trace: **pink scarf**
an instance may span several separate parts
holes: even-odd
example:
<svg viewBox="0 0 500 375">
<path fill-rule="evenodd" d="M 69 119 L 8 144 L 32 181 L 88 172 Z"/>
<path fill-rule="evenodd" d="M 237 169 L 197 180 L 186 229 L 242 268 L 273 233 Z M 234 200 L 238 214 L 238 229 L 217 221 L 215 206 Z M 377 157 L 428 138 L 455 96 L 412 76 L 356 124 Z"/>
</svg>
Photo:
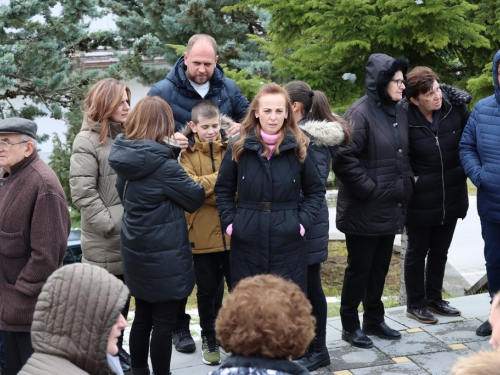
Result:
<svg viewBox="0 0 500 375">
<path fill-rule="evenodd" d="M 274 135 L 270 135 L 266 133 L 261 129 L 260 132 L 261 137 L 263 141 L 267 144 L 271 152 L 266 156 L 269 161 L 273 153 L 276 143 L 280 136 L 280 132 Z"/>
</svg>

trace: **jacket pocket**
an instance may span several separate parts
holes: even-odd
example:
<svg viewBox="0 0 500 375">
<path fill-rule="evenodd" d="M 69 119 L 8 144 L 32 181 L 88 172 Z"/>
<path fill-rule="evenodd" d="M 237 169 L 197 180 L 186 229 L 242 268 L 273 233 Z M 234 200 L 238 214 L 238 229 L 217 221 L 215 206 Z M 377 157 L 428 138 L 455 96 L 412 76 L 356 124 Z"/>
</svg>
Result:
<svg viewBox="0 0 500 375">
<path fill-rule="evenodd" d="M 4 322 L 10 325 L 31 325 L 37 300 L 37 296 L 29 296 L 17 290 L 15 286 L 7 283 L 5 284 L 5 288 L 3 296 L 3 300 L 10 302 L 4 305 L 2 317 Z"/>
<path fill-rule="evenodd" d="M 21 257 L 25 255 L 25 246 L 24 239 L 22 231 L 11 233 L 4 232 L 0 230 L 0 254 L 6 257 L 14 258 Z"/>
</svg>

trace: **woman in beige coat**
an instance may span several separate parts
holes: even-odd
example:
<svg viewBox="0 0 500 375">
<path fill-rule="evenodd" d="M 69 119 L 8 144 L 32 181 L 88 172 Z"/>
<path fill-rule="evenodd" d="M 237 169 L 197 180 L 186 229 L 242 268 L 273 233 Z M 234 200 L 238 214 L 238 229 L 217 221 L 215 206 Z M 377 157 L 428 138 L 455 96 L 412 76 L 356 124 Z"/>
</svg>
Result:
<svg viewBox="0 0 500 375">
<path fill-rule="evenodd" d="M 84 101 L 82 108 L 84 119 L 80 133 L 75 137 L 70 164 L 70 184 L 72 200 L 75 206 L 79 208 L 81 213 L 81 243 L 83 255 L 83 262 L 104 268 L 124 282 L 121 259 L 120 246 L 120 231 L 123 208 L 115 186 L 116 172 L 109 166 L 108 158 L 113 141 L 117 135 L 123 133 L 123 124 L 127 117 L 130 106 L 131 94 L 129 88 L 116 79 L 107 78 L 98 82 L 91 88 Z M 118 343 L 120 361 L 125 372 L 130 370 L 130 358 L 128 354 L 122 347 L 123 336 Z M 121 313 L 126 317 L 128 312 L 128 302 Z"/>
</svg>

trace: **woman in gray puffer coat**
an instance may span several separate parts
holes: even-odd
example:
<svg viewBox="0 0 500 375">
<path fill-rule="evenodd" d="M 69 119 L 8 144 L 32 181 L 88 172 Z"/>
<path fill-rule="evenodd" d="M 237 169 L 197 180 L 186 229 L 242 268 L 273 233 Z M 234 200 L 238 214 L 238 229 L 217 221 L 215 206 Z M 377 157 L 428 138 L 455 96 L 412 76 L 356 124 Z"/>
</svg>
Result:
<svg viewBox="0 0 500 375">
<path fill-rule="evenodd" d="M 124 282 L 121 259 L 120 246 L 120 231 L 123 208 L 115 186 L 116 178 L 116 172 L 109 166 L 108 159 L 112 144 L 117 135 L 121 134 L 130 106 L 131 94 L 129 88 L 116 79 L 108 78 L 96 83 L 90 90 L 83 103 L 82 109 L 84 120 L 80 133 L 75 137 L 70 164 L 70 184 L 72 201 L 81 213 L 81 244 L 83 255 L 83 262 L 95 265 L 104 268 Z M 119 341 L 119 354 L 124 371 L 130 370 L 130 357 L 122 348 L 123 336 Z M 128 313 L 129 302 L 121 313 L 126 317 Z"/>
<path fill-rule="evenodd" d="M 293 81 L 284 86 L 290 97 L 292 104 L 294 118 L 299 126 L 311 139 L 310 147 L 314 153 L 321 178 L 326 185 L 331 166 L 331 162 L 341 144 L 348 145 L 350 138 L 350 130 L 346 122 L 341 118 L 332 114 L 327 98 L 322 91 L 313 91 L 309 85 L 302 81 Z M 320 271 L 321 265 L 328 257 L 329 226 L 329 214 L 326 199 L 324 200 L 314 224 L 306 234 L 308 257 L 307 296 L 313 307 L 313 314 L 316 319 L 316 336 L 300 363 L 310 371 L 314 371 L 320 367 L 330 365 L 330 358 L 326 343 L 327 302 L 322 288 Z"/>
</svg>

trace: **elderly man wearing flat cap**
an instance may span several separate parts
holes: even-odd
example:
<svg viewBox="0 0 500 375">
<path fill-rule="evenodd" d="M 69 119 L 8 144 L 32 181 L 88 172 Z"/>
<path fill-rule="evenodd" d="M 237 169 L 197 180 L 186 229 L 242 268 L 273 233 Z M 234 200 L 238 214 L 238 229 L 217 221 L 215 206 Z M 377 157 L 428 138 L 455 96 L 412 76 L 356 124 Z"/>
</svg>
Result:
<svg viewBox="0 0 500 375">
<path fill-rule="evenodd" d="M 8 374 L 16 375 L 33 352 L 30 336 L 31 325 L 37 299 L 43 285 L 52 272 L 61 266 L 66 249 L 71 223 L 65 196 L 62 187 L 55 174 L 46 163 L 39 159 L 36 149 L 36 138 L 37 126 L 35 122 L 20 118 L 9 118 L 0 121 L 0 328 L 3 332 L 5 357 Z"/>
</svg>

